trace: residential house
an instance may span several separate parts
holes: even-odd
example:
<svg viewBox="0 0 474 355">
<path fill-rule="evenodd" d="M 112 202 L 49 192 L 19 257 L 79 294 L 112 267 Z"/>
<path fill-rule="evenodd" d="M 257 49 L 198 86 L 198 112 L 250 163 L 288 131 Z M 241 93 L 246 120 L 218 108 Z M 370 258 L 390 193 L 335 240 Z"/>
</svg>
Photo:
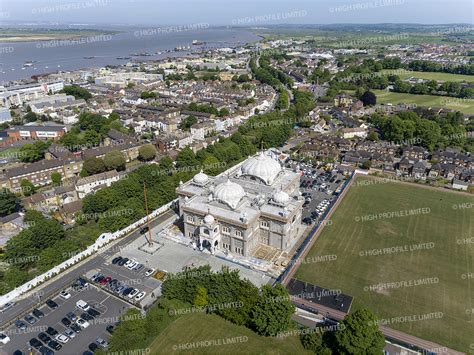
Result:
<svg viewBox="0 0 474 355">
<path fill-rule="evenodd" d="M 109 187 L 112 183 L 118 181 L 120 177 L 116 170 L 114 170 L 78 179 L 75 185 L 75 189 L 77 192 L 79 199 L 83 199 L 87 195 L 91 193 L 95 192 L 105 187 Z"/>
</svg>

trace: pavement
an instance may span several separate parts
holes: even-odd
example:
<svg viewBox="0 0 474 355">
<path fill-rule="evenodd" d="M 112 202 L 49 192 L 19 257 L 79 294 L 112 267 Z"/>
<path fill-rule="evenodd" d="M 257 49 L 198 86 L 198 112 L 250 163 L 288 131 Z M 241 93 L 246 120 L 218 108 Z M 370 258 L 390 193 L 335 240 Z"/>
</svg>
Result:
<svg viewBox="0 0 474 355">
<path fill-rule="evenodd" d="M 253 283 L 258 286 L 270 283 L 271 277 L 262 272 L 250 269 L 244 266 L 216 256 L 211 254 L 206 251 L 202 252 L 189 246 L 183 245 L 168 239 L 160 237 L 161 226 L 151 229 L 153 241 L 158 242 L 161 246 L 155 253 L 151 254 L 145 252 L 138 248 L 144 244 L 143 240 L 136 240 L 120 253 L 121 256 L 134 259 L 150 268 L 163 271 L 167 273 L 174 273 L 181 272 L 186 267 L 197 267 L 203 265 L 210 265 L 212 270 L 219 271 L 224 267 L 239 270 L 241 277 L 249 279 Z"/>
<path fill-rule="evenodd" d="M 41 331 L 37 326 L 42 325 L 54 326 L 65 314 L 74 309 L 75 302 L 69 305 L 69 301 L 74 300 L 79 296 L 75 295 L 69 299 L 65 307 L 61 306 L 57 309 L 50 312 L 37 323 L 26 329 L 27 334 L 19 334 L 12 332 L 11 323 L 29 313 L 35 308 L 43 309 L 45 301 L 50 298 L 56 299 L 60 291 L 67 288 L 78 278 L 95 269 L 108 268 L 108 264 L 111 257 L 121 250 L 126 250 L 129 243 L 135 240 L 145 241 L 145 238 L 137 230 L 103 248 L 100 252 L 96 253 L 36 288 L 27 294 L 23 295 L 21 299 L 15 300 L 16 305 L 2 313 L 0 319 L 0 328 L 2 332 L 10 331 L 12 335 L 10 343 L 0 346 L 0 354 L 10 354 L 17 349 L 25 349 L 27 342 Z M 104 304 L 107 310 L 104 316 L 113 317 L 132 305 L 108 293 L 92 286 L 80 295 L 86 301 Z M 99 329 L 92 327 L 86 329 L 77 337 L 66 344 L 63 349 L 56 353 L 60 354 L 79 354 L 86 350 L 89 343 L 94 342 L 98 336 L 104 335 L 106 324 Z M 174 212 L 170 210 L 151 221 L 152 228 L 163 225 L 169 224 L 169 221 L 177 217 Z M 58 304 L 63 303 L 60 298 Z M 147 284 L 142 287 L 151 287 Z"/>
<path fill-rule="evenodd" d="M 73 312 L 78 316 L 83 312 L 76 308 L 77 300 L 83 300 L 102 313 L 96 319 L 89 321 L 90 326 L 84 329 L 73 338 L 63 345 L 62 349 L 55 351 L 55 354 L 79 354 L 87 350 L 89 344 L 94 342 L 99 337 L 108 341 L 110 335 L 106 330 L 107 325 L 113 325 L 119 320 L 119 316 L 125 312 L 131 306 L 103 292 L 95 287 L 87 287 L 82 291 L 68 290 L 71 296 L 68 300 L 64 300 L 58 296 L 52 299 L 60 306 L 54 311 L 44 304 L 38 306 L 38 309 L 46 315 L 36 323 L 30 326 L 23 332 L 14 325 L 12 325 L 4 331 L 11 339 L 9 343 L 0 347 L 0 354 L 11 354 L 16 350 L 20 350 L 25 354 L 29 353 L 29 348 L 28 343 L 31 338 L 36 338 L 40 332 L 45 332 L 48 326 L 52 327 L 62 334 L 67 328 L 61 323 L 61 319 L 65 317 L 68 312 Z M 39 353 L 34 348 L 32 353 Z"/>
</svg>

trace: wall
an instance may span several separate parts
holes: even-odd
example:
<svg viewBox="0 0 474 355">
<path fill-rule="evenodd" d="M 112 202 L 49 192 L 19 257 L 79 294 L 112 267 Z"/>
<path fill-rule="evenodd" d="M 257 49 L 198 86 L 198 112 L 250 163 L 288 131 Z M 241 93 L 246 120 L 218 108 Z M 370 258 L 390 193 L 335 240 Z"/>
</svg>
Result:
<svg viewBox="0 0 474 355">
<path fill-rule="evenodd" d="M 12 291 L 0 297 L 0 306 L 1 306 L 8 302 L 13 300 L 23 294 L 30 291 L 41 284 L 76 264 L 83 259 L 95 253 L 111 242 L 128 234 L 146 223 L 147 223 L 147 217 L 143 217 L 143 218 L 128 226 L 123 229 L 113 233 L 105 233 L 100 236 L 93 245 L 90 246 L 85 250 L 35 278 L 24 284 L 16 288 Z M 149 217 L 153 218 L 167 211 L 176 200 L 174 200 L 167 204 L 150 213 Z"/>
</svg>

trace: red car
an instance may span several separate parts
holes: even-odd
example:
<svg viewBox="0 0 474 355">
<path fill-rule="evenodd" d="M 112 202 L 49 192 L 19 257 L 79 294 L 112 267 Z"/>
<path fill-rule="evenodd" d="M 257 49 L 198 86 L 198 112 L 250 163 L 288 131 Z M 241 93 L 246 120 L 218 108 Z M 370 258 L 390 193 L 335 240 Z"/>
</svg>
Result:
<svg viewBox="0 0 474 355">
<path fill-rule="evenodd" d="M 105 278 L 99 282 L 101 285 L 105 285 L 113 278 L 109 277 L 107 277 Z"/>
</svg>

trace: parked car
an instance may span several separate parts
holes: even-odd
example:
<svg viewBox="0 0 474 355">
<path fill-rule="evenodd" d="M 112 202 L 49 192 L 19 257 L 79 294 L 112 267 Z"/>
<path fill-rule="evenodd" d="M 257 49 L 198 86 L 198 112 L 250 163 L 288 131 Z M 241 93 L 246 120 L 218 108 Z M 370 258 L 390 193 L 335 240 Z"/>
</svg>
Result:
<svg viewBox="0 0 474 355">
<path fill-rule="evenodd" d="M 112 264 L 116 265 L 114 264 L 116 264 L 123 259 L 121 256 L 119 256 L 117 257 L 112 260 Z"/>
<path fill-rule="evenodd" d="M 84 279 L 82 278 L 78 278 L 75 283 L 75 285 L 79 286 L 83 286 L 81 287 L 83 288 L 88 286 L 88 282 Z"/>
<path fill-rule="evenodd" d="M 146 293 L 147 292 L 140 292 L 140 293 L 136 295 L 134 299 L 136 300 L 134 301 L 139 301 L 143 299 L 145 297 Z"/>
<path fill-rule="evenodd" d="M 29 324 L 33 324 L 37 322 L 37 319 L 31 315 L 29 314 L 24 317 L 24 318 Z"/>
<path fill-rule="evenodd" d="M 99 277 L 103 276 L 103 274 L 99 272 L 98 272 L 92 276 L 91 279 L 92 281 L 96 281 Z"/>
<path fill-rule="evenodd" d="M 100 312 L 99 312 L 93 308 L 91 307 L 87 312 L 90 316 L 95 317 L 99 316 L 100 314 Z"/>
<path fill-rule="evenodd" d="M 96 339 L 96 343 L 101 347 L 105 349 L 106 348 L 109 346 L 108 342 L 100 337 Z"/>
<path fill-rule="evenodd" d="M 58 334 L 55 338 L 55 340 L 59 342 L 64 344 L 68 342 L 69 341 L 69 337 L 65 336 L 67 335 L 62 334 Z"/>
<path fill-rule="evenodd" d="M 133 261 L 127 266 L 126 266 L 129 270 L 133 270 L 138 264 L 138 262 L 134 261 Z"/>
<path fill-rule="evenodd" d="M 80 326 L 80 327 L 85 329 L 86 328 L 90 325 L 87 321 L 81 318 L 79 318 L 76 322 L 76 324 Z"/>
<path fill-rule="evenodd" d="M 82 301 L 84 300 L 80 300 L 76 302 L 76 307 L 84 311 L 86 311 L 91 307 L 86 303 L 88 302 Z"/>
<path fill-rule="evenodd" d="M 77 317 L 75 313 L 71 312 L 70 312 L 66 314 L 67 318 L 68 318 L 72 321 L 76 321 L 77 319 Z"/>
<path fill-rule="evenodd" d="M 93 352 L 95 352 L 98 348 L 99 350 L 99 346 L 95 343 L 92 343 L 90 344 L 89 344 L 88 348 Z"/>
<path fill-rule="evenodd" d="M 81 331 L 81 327 L 79 327 L 76 323 L 72 323 L 74 324 L 71 324 L 70 328 L 77 333 L 80 333 Z"/>
<path fill-rule="evenodd" d="M 70 338 L 74 338 L 76 336 L 76 332 L 75 332 L 71 329 L 69 328 L 64 331 L 64 335 L 65 335 Z"/>
<path fill-rule="evenodd" d="M 22 330 L 26 330 L 27 328 L 27 327 L 26 323 L 21 320 L 16 320 L 15 322 L 15 326 L 20 329 Z"/>
<path fill-rule="evenodd" d="M 99 282 L 101 285 L 105 285 L 111 281 L 113 279 L 110 277 L 105 277 Z"/>
<path fill-rule="evenodd" d="M 40 354 L 43 355 L 54 355 L 54 352 L 52 350 L 45 346 L 41 346 L 39 349 Z"/>
<path fill-rule="evenodd" d="M 67 327 L 71 325 L 71 321 L 66 317 L 65 317 L 61 319 L 61 323 L 65 326 Z"/>
<path fill-rule="evenodd" d="M 127 296 L 132 292 L 134 288 L 130 287 L 126 288 L 125 290 L 123 290 L 122 294 L 123 296 Z"/>
<path fill-rule="evenodd" d="M 38 338 L 43 342 L 46 344 L 50 341 L 51 341 L 51 337 L 46 334 L 47 333 L 42 332 L 38 334 Z"/>
<path fill-rule="evenodd" d="M 39 349 L 42 345 L 43 346 L 42 342 L 35 338 L 31 338 L 33 339 L 30 339 L 29 344 L 31 346 L 35 348 L 35 349 Z"/>
<path fill-rule="evenodd" d="M 124 266 L 129 260 L 128 258 L 124 258 L 117 263 L 119 266 Z"/>
<path fill-rule="evenodd" d="M 4 333 L 0 333 L 0 343 L 5 344 L 9 343 L 11 339 L 5 334 Z"/>
<path fill-rule="evenodd" d="M 58 331 L 52 327 L 48 327 L 46 331 L 47 334 L 51 336 L 54 336 L 58 334 Z"/>
<path fill-rule="evenodd" d="M 144 265 L 143 264 L 139 264 L 135 267 L 135 271 L 138 272 L 139 272 L 144 269 Z"/>
<path fill-rule="evenodd" d="M 129 298 L 133 299 L 139 292 L 139 290 L 137 289 L 133 289 L 128 296 Z"/>
<path fill-rule="evenodd" d="M 94 319 L 94 317 L 93 317 L 87 313 L 85 312 L 81 314 L 80 318 L 82 318 L 84 320 L 89 321 Z"/>
<path fill-rule="evenodd" d="M 54 301 L 50 299 L 49 298 L 46 302 L 46 304 L 47 304 L 49 308 L 53 309 L 53 310 L 58 308 L 58 304 Z"/>
<path fill-rule="evenodd" d="M 59 296 L 65 300 L 69 299 L 71 296 L 72 295 L 65 290 L 64 290 L 60 292 Z"/>
<path fill-rule="evenodd" d="M 145 272 L 145 276 L 149 277 L 150 276 L 154 274 L 155 272 L 155 270 L 153 269 L 149 269 Z"/>
<path fill-rule="evenodd" d="M 24 353 L 23 352 L 19 350 L 15 350 L 13 353 L 13 355 L 24 355 Z"/>
<path fill-rule="evenodd" d="M 110 325 L 106 327 L 106 331 L 111 334 L 113 334 L 114 330 L 114 326 L 112 325 Z"/>
<path fill-rule="evenodd" d="M 56 341 L 54 340 L 52 340 L 48 342 L 48 346 L 53 349 L 56 350 L 60 350 L 62 347 L 62 345 Z"/>
<path fill-rule="evenodd" d="M 34 309 L 32 312 L 33 315 L 39 319 L 44 317 L 44 313 L 38 309 Z"/>
</svg>

